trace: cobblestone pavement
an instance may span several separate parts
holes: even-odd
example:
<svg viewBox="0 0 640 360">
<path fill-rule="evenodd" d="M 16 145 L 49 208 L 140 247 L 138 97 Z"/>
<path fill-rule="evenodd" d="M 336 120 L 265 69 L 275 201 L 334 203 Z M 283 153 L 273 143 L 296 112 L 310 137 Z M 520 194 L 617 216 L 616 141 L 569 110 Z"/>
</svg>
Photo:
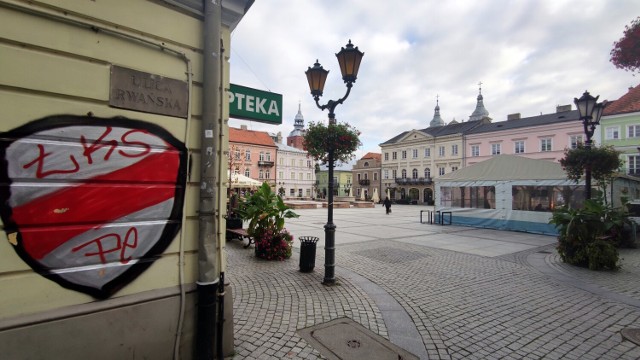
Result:
<svg viewBox="0 0 640 360">
<path fill-rule="evenodd" d="M 239 241 L 227 244 L 229 276 L 234 288 L 235 358 L 252 359 L 286 358 L 305 359 L 322 359 L 322 355 L 297 335 L 296 330 L 346 316 L 395 343 L 397 328 L 385 322 L 385 310 L 362 282 L 349 275 L 355 273 L 381 288 L 401 306 L 419 334 L 423 349 L 406 349 L 428 359 L 640 359 L 640 346 L 621 339 L 620 330 L 627 327 L 640 328 L 640 266 L 640 250 L 622 250 L 623 268 L 618 272 L 595 272 L 563 265 L 554 250 L 555 238 L 546 236 L 459 227 L 419 224 L 417 206 L 394 206 L 392 216 L 384 216 L 382 209 L 335 209 L 337 277 L 339 286 L 327 287 L 322 285 L 324 257 L 323 246 L 318 246 L 315 272 L 299 273 L 297 248 L 292 258 L 283 262 L 269 262 L 255 259 L 252 249 L 243 249 Z M 309 235 L 323 237 L 323 223 L 327 210 L 299 210 L 301 218 L 289 221 L 288 226 L 296 236 Z M 615 295 L 627 297 L 630 301 L 617 301 Z M 574 285 L 578 282 L 589 284 L 587 288 Z M 544 261 L 531 262 L 536 257 Z"/>
</svg>

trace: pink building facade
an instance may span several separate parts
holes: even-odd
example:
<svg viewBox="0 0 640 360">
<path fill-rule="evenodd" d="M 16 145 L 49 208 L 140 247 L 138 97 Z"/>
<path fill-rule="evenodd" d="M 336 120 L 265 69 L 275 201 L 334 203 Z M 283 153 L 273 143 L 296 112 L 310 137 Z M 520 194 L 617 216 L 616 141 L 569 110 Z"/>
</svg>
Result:
<svg viewBox="0 0 640 360">
<path fill-rule="evenodd" d="M 463 136 L 465 153 L 463 156 L 464 162 L 463 166 L 467 166 L 484 161 L 496 155 L 505 154 L 524 156 L 528 158 L 550 160 L 556 162 L 563 158 L 565 149 L 574 147 L 579 143 L 584 142 L 584 131 L 577 110 L 571 110 L 571 105 L 557 106 L 556 113 L 548 114 L 525 118 L 521 118 L 518 114 L 509 115 L 508 120 L 481 125 L 470 130 Z"/>
</svg>

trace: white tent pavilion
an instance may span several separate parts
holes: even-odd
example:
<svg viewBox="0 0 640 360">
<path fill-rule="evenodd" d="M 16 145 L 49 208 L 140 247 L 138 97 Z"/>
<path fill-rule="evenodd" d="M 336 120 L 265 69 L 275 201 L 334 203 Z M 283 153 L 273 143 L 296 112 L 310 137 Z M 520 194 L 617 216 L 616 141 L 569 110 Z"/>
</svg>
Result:
<svg viewBox="0 0 640 360">
<path fill-rule="evenodd" d="M 260 187 L 262 184 L 262 182 L 245 176 L 241 174 L 230 174 L 229 180 L 230 188 L 249 188 L 254 189 Z"/>
</svg>

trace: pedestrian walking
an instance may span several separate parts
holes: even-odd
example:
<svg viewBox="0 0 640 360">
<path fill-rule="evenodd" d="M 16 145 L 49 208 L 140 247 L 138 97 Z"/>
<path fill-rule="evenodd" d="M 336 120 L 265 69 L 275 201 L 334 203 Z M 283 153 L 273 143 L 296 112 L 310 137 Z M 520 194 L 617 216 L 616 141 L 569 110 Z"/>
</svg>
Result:
<svg viewBox="0 0 640 360">
<path fill-rule="evenodd" d="M 387 197 L 386 197 L 383 203 L 385 208 L 386 208 L 386 213 L 387 215 L 391 213 L 391 202 L 389 198 Z"/>
</svg>

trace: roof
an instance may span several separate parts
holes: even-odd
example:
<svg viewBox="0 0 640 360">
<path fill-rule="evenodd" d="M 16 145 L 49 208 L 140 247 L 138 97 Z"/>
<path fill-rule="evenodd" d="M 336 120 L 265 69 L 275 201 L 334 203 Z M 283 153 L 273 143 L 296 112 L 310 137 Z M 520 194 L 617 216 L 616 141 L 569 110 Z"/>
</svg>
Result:
<svg viewBox="0 0 640 360">
<path fill-rule="evenodd" d="M 577 110 L 572 110 L 570 111 L 559 112 L 535 116 L 531 117 L 516 119 L 485 124 L 480 125 L 468 131 L 467 134 L 474 134 L 499 131 L 525 127 L 529 127 L 572 121 L 579 121 L 579 115 Z"/>
<path fill-rule="evenodd" d="M 276 147 L 275 143 L 271 137 L 267 132 L 248 130 L 229 127 L 229 142 L 234 143 L 242 143 L 246 144 L 267 146 L 272 147 Z"/>
<path fill-rule="evenodd" d="M 284 144 L 279 143 L 277 144 L 278 150 L 283 151 L 293 152 L 300 153 L 305 153 L 307 152 L 301 149 Z"/>
<path fill-rule="evenodd" d="M 567 175 L 559 163 L 550 160 L 532 159 L 520 156 L 503 154 L 495 156 L 488 160 L 477 163 L 437 178 L 436 181 L 440 182 L 447 181 L 482 181 L 527 180 L 567 180 Z"/>
<path fill-rule="evenodd" d="M 425 134 L 432 137 L 445 136 L 456 134 L 466 134 L 469 130 L 488 122 L 485 120 L 476 120 L 472 121 L 462 122 L 460 123 L 456 122 L 452 122 L 446 125 L 437 127 L 431 127 L 419 130 L 415 130 Z M 404 138 L 409 133 L 414 130 L 410 130 L 411 131 L 406 131 L 380 144 L 381 146 L 384 145 L 393 144 Z"/>
<path fill-rule="evenodd" d="M 360 159 L 368 159 L 381 160 L 381 155 L 380 153 L 376 153 L 370 152 L 366 154 Z"/>
<path fill-rule="evenodd" d="M 603 114 L 604 116 L 635 112 L 640 112 L 640 85 L 634 87 L 630 87 L 628 92 L 617 100 L 614 101 L 606 106 Z"/>
</svg>

